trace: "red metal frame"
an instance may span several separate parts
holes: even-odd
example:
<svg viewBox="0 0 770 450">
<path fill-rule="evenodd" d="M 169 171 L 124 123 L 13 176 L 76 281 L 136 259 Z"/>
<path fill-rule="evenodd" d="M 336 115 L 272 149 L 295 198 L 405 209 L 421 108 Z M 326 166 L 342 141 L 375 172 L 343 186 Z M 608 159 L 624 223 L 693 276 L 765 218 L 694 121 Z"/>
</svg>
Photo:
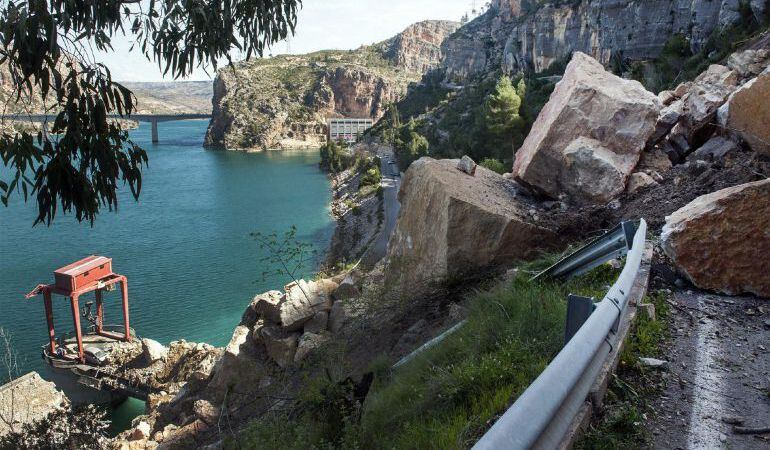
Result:
<svg viewBox="0 0 770 450">
<path fill-rule="evenodd" d="M 97 316 L 96 321 L 96 334 L 113 339 L 131 342 L 131 335 L 129 321 L 128 290 L 126 276 L 110 273 L 96 280 L 72 290 L 65 289 L 55 283 L 47 285 L 40 284 L 24 297 L 28 299 L 42 294 L 44 298 L 44 305 L 48 328 L 50 351 L 51 356 L 56 356 L 56 346 L 52 302 L 52 294 L 69 297 L 78 346 L 78 358 L 73 358 L 65 355 L 66 359 L 78 359 L 81 363 L 85 362 L 82 333 L 80 323 L 79 297 L 93 291 L 95 295 Z M 121 291 L 123 315 L 125 330 L 124 334 L 103 331 L 104 320 L 103 301 L 103 291 L 119 283 L 121 284 Z"/>
</svg>

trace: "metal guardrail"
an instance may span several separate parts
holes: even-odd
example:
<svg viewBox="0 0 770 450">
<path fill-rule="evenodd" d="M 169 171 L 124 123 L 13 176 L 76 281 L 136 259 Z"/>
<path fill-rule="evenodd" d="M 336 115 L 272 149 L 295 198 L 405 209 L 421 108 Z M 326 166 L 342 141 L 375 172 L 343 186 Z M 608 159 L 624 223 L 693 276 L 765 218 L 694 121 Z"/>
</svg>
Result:
<svg viewBox="0 0 770 450">
<path fill-rule="evenodd" d="M 624 221 L 613 229 L 569 255 L 535 276 L 532 280 L 543 278 L 568 278 L 580 275 L 589 271 L 610 260 L 622 257 L 631 249 L 634 236 L 636 232 L 636 227 L 632 221 Z"/>
<path fill-rule="evenodd" d="M 617 343 L 618 337 L 617 333 L 620 320 L 626 308 L 631 290 L 639 270 L 644 250 L 647 225 L 643 219 L 635 232 L 625 265 L 619 277 L 590 316 L 542 373 L 474 446 L 474 450 L 521 449 L 552 449 L 558 447 L 586 398 L 599 373 L 604 362 Z M 590 249 L 591 245 L 608 246 L 606 235 L 580 250 L 587 256 L 581 259 L 589 265 L 594 259 L 587 257 L 601 252 Z M 570 263 L 573 272 L 583 268 Z"/>
<path fill-rule="evenodd" d="M 391 367 L 395 369 L 410 361 L 423 352 L 433 347 L 458 330 L 467 323 L 467 319 L 461 321 L 445 331 L 443 333 L 427 342 L 412 352 L 402 358 Z"/>
</svg>

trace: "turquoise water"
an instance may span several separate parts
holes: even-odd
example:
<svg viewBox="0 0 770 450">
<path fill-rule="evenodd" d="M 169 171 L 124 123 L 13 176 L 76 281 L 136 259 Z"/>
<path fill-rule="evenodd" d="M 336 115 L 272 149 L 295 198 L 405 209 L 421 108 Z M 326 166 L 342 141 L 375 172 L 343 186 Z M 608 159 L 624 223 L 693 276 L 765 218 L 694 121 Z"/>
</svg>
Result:
<svg viewBox="0 0 770 450">
<path fill-rule="evenodd" d="M 277 276 L 263 280 L 262 273 L 267 269 L 260 259 L 264 256 L 249 234 L 254 231 L 281 232 L 296 224 L 299 239 L 313 244 L 321 254 L 327 249 L 334 227 L 327 208 L 332 196 L 326 176 L 318 169 L 318 152 L 275 152 L 252 154 L 203 150 L 202 145 L 207 121 L 160 123 L 160 145 L 151 145 L 149 125 L 143 124 L 131 136 L 147 150 L 151 165 L 144 172 L 142 195 L 137 204 L 123 188 L 118 213 L 103 212 L 92 229 L 88 223 L 78 223 L 72 216 L 58 216 L 53 227 L 33 226 L 35 204 L 24 204 L 17 195 L 8 208 L 0 207 L 0 326 L 11 332 L 24 371 L 44 369 L 38 352 L 47 339 L 42 297 L 26 301 L 23 295 L 38 284 L 52 282 L 52 270 L 93 253 L 113 258 L 113 271 L 128 276 L 131 324 L 138 334 L 165 343 L 182 338 L 221 346 L 227 343 L 246 306 L 254 294 L 282 286 L 287 280 Z M 73 330 L 68 300 L 55 298 L 56 333 Z M 119 297 L 115 291 L 107 296 L 105 323 L 121 323 Z M 308 267 L 305 274 L 311 273 L 315 267 Z"/>
</svg>

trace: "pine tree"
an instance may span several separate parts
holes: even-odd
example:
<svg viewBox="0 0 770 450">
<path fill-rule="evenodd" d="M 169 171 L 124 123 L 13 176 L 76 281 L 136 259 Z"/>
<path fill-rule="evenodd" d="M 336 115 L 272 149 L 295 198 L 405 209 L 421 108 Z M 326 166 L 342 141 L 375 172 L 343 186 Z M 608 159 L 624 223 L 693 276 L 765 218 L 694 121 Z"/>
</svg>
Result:
<svg viewBox="0 0 770 450">
<path fill-rule="evenodd" d="M 485 116 L 487 129 L 494 137 L 502 142 L 506 142 L 515 148 L 516 142 L 520 141 L 523 122 L 519 112 L 522 101 L 522 97 L 526 91 L 526 87 L 523 80 L 518 83 L 518 89 L 514 87 L 510 77 L 503 75 L 497 83 L 494 91 L 488 96 L 486 104 L 486 112 Z"/>
</svg>

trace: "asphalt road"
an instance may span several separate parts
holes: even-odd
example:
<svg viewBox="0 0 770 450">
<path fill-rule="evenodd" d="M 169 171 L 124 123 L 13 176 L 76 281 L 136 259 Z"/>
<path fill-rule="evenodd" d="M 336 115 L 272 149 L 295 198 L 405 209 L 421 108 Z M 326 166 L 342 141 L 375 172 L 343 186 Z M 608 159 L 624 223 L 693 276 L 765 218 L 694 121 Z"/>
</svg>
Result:
<svg viewBox="0 0 770 450">
<path fill-rule="evenodd" d="M 363 259 L 363 263 L 368 266 L 372 266 L 385 256 L 389 239 L 395 227 L 400 205 L 398 198 L 398 194 L 401 180 L 392 150 L 387 147 L 379 147 L 377 154 L 381 160 L 381 169 L 382 177 L 381 186 L 383 187 L 384 215 L 385 222 L 379 234 L 371 247 L 367 252 Z M 388 164 L 392 160 L 394 164 Z"/>
</svg>

